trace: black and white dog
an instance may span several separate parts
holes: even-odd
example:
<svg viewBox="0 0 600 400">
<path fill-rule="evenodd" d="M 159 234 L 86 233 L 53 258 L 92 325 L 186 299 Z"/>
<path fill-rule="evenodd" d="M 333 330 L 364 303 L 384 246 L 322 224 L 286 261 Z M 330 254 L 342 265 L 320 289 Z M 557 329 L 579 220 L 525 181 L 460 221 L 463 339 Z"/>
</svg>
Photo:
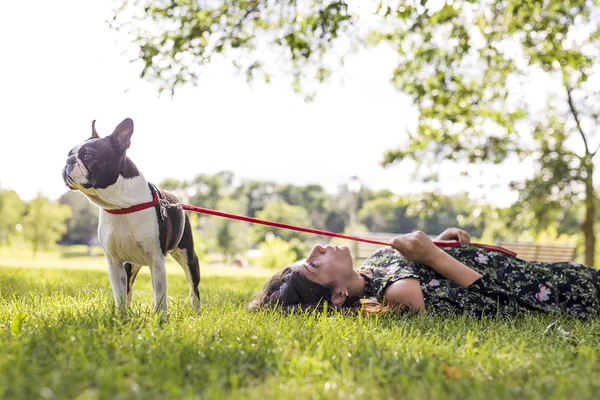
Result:
<svg viewBox="0 0 600 400">
<path fill-rule="evenodd" d="M 199 291 L 200 273 L 197 255 L 194 250 L 192 232 L 188 216 L 181 208 L 165 206 L 179 202 L 175 196 L 165 191 L 160 190 L 146 180 L 126 154 L 133 131 L 133 122 L 129 117 L 120 123 L 111 135 L 100 138 L 95 129 L 95 121 L 92 122 L 92 136 L 69 152 L 66 165 L 63 170 L 63 179 L 70 189 L 80 191 L 93 203 L 100 207 L 98 233 L 108 264 L 108 272 L 116 305 L 123 306 L 132 301 L 132 286 L 141 267 L 145 265 L 150 267 L 155 306 L 160 311 L 167 311 L 167 288 L 165 264 L 165 256 L 170 253 L 184 270 L 191 288 L 190 293 L 192 307 L 197 310 L 200 305 Z"/>
</svg>

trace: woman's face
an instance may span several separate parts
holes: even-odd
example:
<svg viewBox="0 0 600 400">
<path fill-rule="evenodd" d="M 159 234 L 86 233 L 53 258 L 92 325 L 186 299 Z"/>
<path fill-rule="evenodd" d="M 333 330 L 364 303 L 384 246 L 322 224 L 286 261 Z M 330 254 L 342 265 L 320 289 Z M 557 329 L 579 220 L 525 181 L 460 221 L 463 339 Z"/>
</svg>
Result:
<svg viewBox="0 0 600 400">
<path fill-rule="evenodd" d="M 306 278 L 314 282 L 330 287 L 342 284 L 347 279 L 352 276 L 353 268 L 352 258 L 349 249 L 345 246 L 319 245 L 315 245 L 310 252 L 300 270 Z"/>
</svg>

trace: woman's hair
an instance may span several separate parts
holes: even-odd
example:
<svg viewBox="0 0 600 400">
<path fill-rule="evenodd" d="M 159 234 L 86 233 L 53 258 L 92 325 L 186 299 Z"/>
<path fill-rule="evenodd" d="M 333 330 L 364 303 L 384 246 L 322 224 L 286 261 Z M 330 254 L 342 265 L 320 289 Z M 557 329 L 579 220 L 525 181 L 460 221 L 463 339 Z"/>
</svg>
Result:
<svg viewBox="0 0 600 400">
<path fill-rule="evenodd" d="M 302 309 L 323 309 L 326 301 L 329 308 L 341 309 L 358 310 L 367 313 L 385 313 L 389 308 L 374 300 L 368 299 L 348 298 L 343 306 L 337 307 L 332 304 L 332 288 L 312 281 L 306 278 L 299 269 L 302 263 L 298 262 L 275 274 L 264 286 L 257 296 L 253 299 L 249 305 L 249 309 L 254 310 L 267 308 L 271 307 L 285 310 Z"/>
</svg>

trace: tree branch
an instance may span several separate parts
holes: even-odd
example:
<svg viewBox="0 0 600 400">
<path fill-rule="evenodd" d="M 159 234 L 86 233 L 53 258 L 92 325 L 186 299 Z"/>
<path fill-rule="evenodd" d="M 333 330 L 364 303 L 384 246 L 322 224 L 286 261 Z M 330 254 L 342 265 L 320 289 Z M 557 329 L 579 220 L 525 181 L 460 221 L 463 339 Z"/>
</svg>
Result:
<svg viewBox="0 0 600 400">
<path fill-rule="evenodd" d="M 584 143 L 585 147 L 586 154 L 590 154 L 592 155 L 596 153 L 590 153 L 589 148 L 586 137 L 583 131 L 580 123 L 579 116 L 574 104 L 571 92 L 572 91 L 565 79 L 565 87 L 567 91 L 568 99 L 568 103 L 571 111 L 575 120 L 578 130 L 580 133 Z"/>
<path fill-rule="evenodd" d="M 233 33 L 233 31 L 238 31 L 238 33 L 241 29 L 241 27 L 248 17 L 253 13 L 258 10 L 258 8 L 261 4 L 261 3 L 257 1 L 251 7 L 247 9 L 245 13 L 237 23 L 231 28 L 230 33 Z"/>
</svg>

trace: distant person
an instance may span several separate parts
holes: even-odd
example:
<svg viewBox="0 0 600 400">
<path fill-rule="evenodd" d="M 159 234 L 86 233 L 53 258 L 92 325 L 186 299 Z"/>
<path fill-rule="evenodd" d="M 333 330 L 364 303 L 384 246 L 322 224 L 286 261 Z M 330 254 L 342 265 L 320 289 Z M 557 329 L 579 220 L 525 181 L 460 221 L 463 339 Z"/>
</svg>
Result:
<svg viewBox="0 0 600 400">
<path fill-rule="evenodd" d="M 435 240 L 458 240 L 461 246 L 443 250 L 421 231 L 395 237 L 391 242 L 393 248 L 379 249 L 359 267 L 354 269 L 351 254 L 346 246 L 315 245 L 305 259 L 286 268 L 272 277 L 250 304 L 251 309 L 277 306 L 285 309 L 319 307 L 327 300 L 330 307 L 361 310 L 365 312 L 379 312 L 392 309 L 408 313 L 428 311 L 439 314 L 467 314 L 477 317 L 486 316 L 509 316 L 524 311 L 563 314 L 579 318 L 600 315 L 600 270 L 571 262 L 545 262 L 529 261 L 470 245 L 470 237 L 466 231 L 450 227 Z"/>
<path fill-rule="evenodd" d="M 237 256 L 234 258 L 233 265 L 234 267 L 241 268 L 247 268 L 248 266 L 248 264 L 246 260 L 239 256 Z"/>
</svg>

